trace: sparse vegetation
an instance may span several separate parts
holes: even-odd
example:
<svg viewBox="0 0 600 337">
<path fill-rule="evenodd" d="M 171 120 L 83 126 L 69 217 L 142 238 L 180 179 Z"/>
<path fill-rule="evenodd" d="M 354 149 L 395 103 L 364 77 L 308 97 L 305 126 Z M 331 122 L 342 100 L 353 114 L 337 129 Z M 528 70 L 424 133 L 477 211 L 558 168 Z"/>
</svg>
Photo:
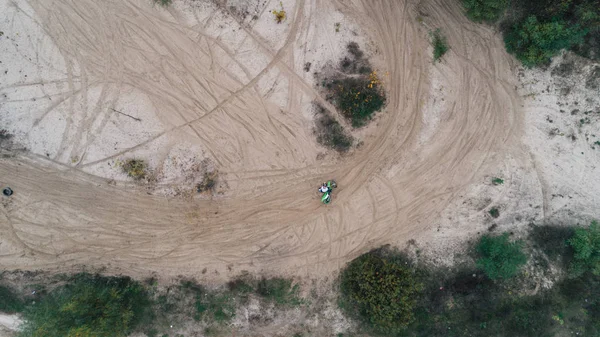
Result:
<svg viewBox="0 0 600 337">
<path fill-rule="evenodd" d="M 210 192 L 214 191 L 215 186 L 217 181 L 218 173 L 217 171 L 212 171 L 210 172 L 205 172 L 202 181 L 200 182 L 196 185 L 196 189 L 198 193 L 206 192 L 206 191 Z"/>
<path fill-rule="evenodd" d="M 160 5 L 164 7 L 165 7 L 169 6 L 172 2 L 172 0 L 153 0 L 154 2 L 155 3 Z"/>
<path fill-rule="evenodd" d="M 341 153 L 347 152 L 352 145 L 354 140 L 352 136 L 346 133 L 342 125 L 337 121 L 321 106 L 317 105 L 316 107 L 317 113 L 315 133 L 317 133 L 317 142 L 322 145 L 333 149 Z"/>
<path fill-rule="evenodd" d="M 417 280 L 413 271 L 406 263 L 402 263 L 399 257 L 391 255 L 381 250 L 365 254 L 352 261 L 342 272 L 340 285 L 343 307 L 347 313 L 357 317 L 373 331 L 384 334 L 395 334 L 401 332 L 415 319 L 414 312 L 418 294 L 423 287 Z"/>
<path fill-rule="evenodd" d="M 508 279 L 514 277 L 520 268 L 526 263 L 527 259 L 525 255 L 522 251 L 522 245 L 521 241 L 509 242 L 508 233 L 502 235 L 498 236 L 492 236 L 484 235 L 480 240 L 476 248 L 480 257 L 477 261 L 477 266 L 482 269 L 486 276 L 493 280 L 498 279 Z"/>
<path fill-rule="evenodd" d="M 302 303 L 301 299 L 299 297 L 299 285 L 293 285 L 291 280 L 282 278 L 263 278 L 258 283 L 256 291 L 259 295 L 268 300 L 280 305 L 298 305 Z"/>
<path fill-rule="evenodd" d="M 466 10 L 468 17 L 472 20 L 478 22 L 488 22 L 492 23 L 498 20 L 507 8 L 509 4 L 509 0 L 463 0 L 463 5 Z"/>
<path fill-rule="evenodd" d="M 434 31 L 431 34 L 432 43 L 433 47 L 433 56 L 434 62 L 439 61 L 446 53 L 449 49 L 445 36 L 443 36 L 439 28 Z"/>
<path fill-rule="evenodd" d="M 127 159 L 122 165 L 123 170 L 128 176 L 133 178 L 136 180 L 140 180 L 146 178 L 147 174 L 147 165 L 145 161 L 140 159 Z"/>
<path fill-rule="evenodd" d="M 24 337 L 71 337 L 82 336 L 115 337 L 126 336 L 136 328 L 150 304 L 147 294 L 140 284 L 127 277 L 107 277 L 85 274 L 79 274 L 70 279 L 67 284 L 53 291 L 38 302 L 32 304 L 24 311 L 23 316 L 26 322 L 20 335 Z"/>
</svg>

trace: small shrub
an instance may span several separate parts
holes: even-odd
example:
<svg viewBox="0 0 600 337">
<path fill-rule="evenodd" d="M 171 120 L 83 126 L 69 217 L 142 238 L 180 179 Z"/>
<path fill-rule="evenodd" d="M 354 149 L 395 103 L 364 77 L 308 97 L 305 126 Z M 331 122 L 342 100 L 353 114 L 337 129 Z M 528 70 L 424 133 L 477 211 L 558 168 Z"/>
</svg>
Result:
<svg viewBox="0 0 600 337">
<path fill-rule="evenodd" d="M 272 12 L 275 17 L 276 24 L 277 23 L 279 24 L 286 20 L 286 12 L 283 8 L 283 4 L 280 2 L 281 9 L 279 11 L 277 10 L 273 10 Z"/>
<path fill-rule="evenodd" d="M 492 208 L 491 208 L 488 212 L 492 218 L 498 218 L 500 215 L 499 209 L 494 207 Z"/>
<path fill-rule="evenodd" d="M 466 9 L 467 15 L 471 20 L 478 22 L 488 22 L 492 23 L 498 20 L 499 18 L 507 8 L 509 4 L 509 0 L 463 0 L 462 2 L 465 9 Z"/>
<path fill-rule="evenodd" d="M 201 193 L 207 191 L 213 191 L 216 185 L 218 175 L 219 174 L 215 171 L 211 172 L 205 172 L 204 176 L 202 181 L 196 185 L 196 189 L 198 193 Z"/>
<path fill-rule="evenodd" d="M 292 280 L 281 278 L 272 278 L 268 279 L 264 278 L 258 282 L 257 293 L 264 298 L 281 305 L 297 305 L 302 303 L 298 295 L 299 289 L 299 285 L 292 285 Z"/>
<path fill-rule="evenodd" d="M 495 185 L 500 185 L 504 183 L 504 180 L 500 178 L 495 177 L 495 178 L 492 179 L 492 184 Z"/>
<path fill-rule="evenodd" d="M 433 56 L 434 62 L 435 62 L 441 59 L 446 53 L 449 49 L 446 39 L 441 33 L 441 31 L 438 27 L 433 33 L 431 33 L 433 49 Z"/>
<path fill-rule="evenodd" d="M 484 235 L 480 240 L 476 248 L 480 257 L 477 261 L 477 266 L 482 269 L 485 274 L 492 280 L 501 279 L 506 279 L 511 278 L 516 275 L 521 266 L 522 266 L 528 261 L 521 249 L 521 242 L 510 242 L 508 236 L 508 232 L 500 236 L 492 236 Z"/>
<path fill-rule="evenodd" d="M 42 299 L 41 301 L 31 305 L 23 313 L 25 324 L 19 336 L 38 337 L 90 336 L 99 337 L 124 337 L 131 333 L 143 317 L 150 304 L 148 297 L 141 284 L 127 277 L 107 277 L 85 274 L 78 274 L 68 284 L 53 291 Z"/>
<path fill-rule="evenodd" d="M 9 288 L 4 286 L 0 286 L 0 312 L 9 313 L 9 314 L 21 312 L 24 308 L 24 303 L 20 297 L 16 294 L 15 294 L 13 290 Z"/>
<path fill-rule="evenodd" d="M 172 0 L 153 0 L 154 2 L 155 3 L 160 5 L 164 7 L 165 7 L 169 6 L 172 2 Z"/>
<path fill-rule="evenodd" d="M 596 221 L 593 221 L 588 228 L 577 228 L 572 238 L 568 240 L 568 243 L 572 248 L 574 252 L 573 261 L 571 265 L 570 272 L 571 276 L 579 276 L 588 271 L 595 275 L 600 275 L 600 229 Z"/>
<path fill-rule="evenodd" d="M 361 320 L 377 332 L 384 334 L 395 334 L 402 331 L 415 320 L 414 311 L 418 294 L 422 288 L 422 284 L 417 281 L 412 270 L 408 267 L 392 259 L 380 255 L 374 252 L 363 255 L 349 263 L 342 273 L 341 278 L 341 293 L 344 303 L 341 308 L 352 315 L 357 314 Z"/>
<path fill-rule="evenodd" d="M 135 180 L 139 180 L 144 179 L 147 175 L 147 165 L 145 161 L 140 159 L 128 159 L 123 163 L 122 167 L 124 172 L 130 177 L 134 178 Z"/>
</svg>

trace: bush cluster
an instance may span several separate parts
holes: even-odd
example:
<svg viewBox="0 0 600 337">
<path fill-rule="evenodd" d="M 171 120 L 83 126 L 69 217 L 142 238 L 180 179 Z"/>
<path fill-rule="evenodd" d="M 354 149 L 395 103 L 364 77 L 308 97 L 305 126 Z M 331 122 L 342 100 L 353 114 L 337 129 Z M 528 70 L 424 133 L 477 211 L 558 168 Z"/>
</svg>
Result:
<svg viewBox="0 0 600 337">
<path fill-rule="evenodd" d="M 557 54 L 561 49 L 571 49 L 586 57 L 600 59 L 600 2 L 596 0 L 480 0 L 463 0 L 463 5 L 468 16 L 473 20 L 478 22 L 485 21 L 491 23 L 503 17 L 503 13 L 510 7 L 510 15 L 505 15 L 502 23 L 506 47 L 509 52 L 514 54 L 525 65 L 530 67 L 548 64 L 551 57 Z"/>
<path fill-rule="evenodd" d="M 343 272 L 341 276 L 341 292 L 342 298 L 345 303 L 343 307 L 350 315 L 356 316 L 376 332 L 384 334 L 394 334 L 403 330 L 414 321 L 414 310 L 417 300 L 417 295 L 423 287 L 417 280 L 412 269 L 401 263 L 398 260 L 382 254 L 382 251 L 376 251 L 361 256 L 350 263 Z"/>
</svg>

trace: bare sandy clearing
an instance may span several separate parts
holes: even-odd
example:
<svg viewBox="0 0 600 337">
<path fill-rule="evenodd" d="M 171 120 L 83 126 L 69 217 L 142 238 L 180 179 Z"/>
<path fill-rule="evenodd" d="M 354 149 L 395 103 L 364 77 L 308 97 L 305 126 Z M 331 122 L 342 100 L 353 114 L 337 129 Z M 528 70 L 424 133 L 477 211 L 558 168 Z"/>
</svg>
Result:
<svg viewBox="0 0 600 337">
<path fill-rule="evenodd" d="M 289 272 L 298 275 L 326 275 L 354 257 L 381 244 L 401 242 L 431 226 L 438 215 L 458 193 L 481 175 L 493 156 L 511 150 L 519 140 L 520 102 L 508 58 L 496 33 L 466 21 L 457 4 L 430 0 L 418 4 L 401 1 L 282 1 L 289 18 L 278 26 L 270 13 L 280 2 L 271 1 L 245 17 L 203 2 L 177 2 L 167 10 L 152 7 L 148 1 L 95 2 L 86 0 L 2 2 L 6 26 L 1 48 L 14 48 L 2 65 L 20 66 L 35 75 L 31 81 L 19 76 L 2 78 L 0 125 L 8 128 L 32 153 L 0 161 L 0 183 L 12 185 L 17 193 L 3 202 L 1 226 L 0 264 L 9 269 L 71 269 L 83 264 L 94 267 L 108 266 L 108 271 L 145 275 L 156 269 L 166 276 L 184 274 L 197 277 L 205 267 L 211 271 L 202 277 L 222 279 L 243 269 L 271 273 Z M 377 69 L 389 75 L 384 79 L 388 95 L 388 107 L 361 133 L 365 144 L 343 159 L 330 154 L 325 161 L 316 158 L 324 149 L 317 145 L 312 133 L 313 121 L 307 110 L 313 100 L 322 101 L 311 75 L 303 69 L 307 61 L 318 69 L 344 50 L 345 43 L 353 40 L 360 24 L 371 43 L 362 42 Z M 146 158 L 157 173 L 175 161 L 189 163 L 190 158 L 210 159 L 227 185 L 213 200 L 170 198 L 142 193 L 141 188 L 126 182 L 109 184 L 107 179 L 126 180 L 114 163 L 126 157 Z M 422 142 L 423 112 L 429 106 L 431 61 L 427 28 L 443 27 L 452 48 L 442 64 L 436 65 L 445 103 L 434 129 Z M 317 183 L 333 176 L 340 184 L 333 204 L 323 207 L 315 196 Z M 16 33 L 27 27 L 31 65 L 23 64 Z M 163 185 L 175 184 L 176 177 L 167 174 Z M 135 116 L 139 122 L 116 111 Z M 334 30 L 339 19 L 340 33 Z"/>
</svg>

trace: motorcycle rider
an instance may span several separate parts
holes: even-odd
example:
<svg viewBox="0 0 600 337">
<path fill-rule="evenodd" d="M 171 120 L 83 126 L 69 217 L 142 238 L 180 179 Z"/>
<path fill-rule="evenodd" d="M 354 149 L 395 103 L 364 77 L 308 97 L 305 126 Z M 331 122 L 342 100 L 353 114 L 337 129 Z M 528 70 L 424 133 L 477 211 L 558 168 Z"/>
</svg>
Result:
<svg viewBox="0 0 600 337">
<path fill-rule="evenodd" d="M 324 193 L 326 193 L 330 191 L 330 189 L 327 184 L 327 183 L 324 182 L 320 188 L 319 187 L 319 192 Z"/>
</svg>

